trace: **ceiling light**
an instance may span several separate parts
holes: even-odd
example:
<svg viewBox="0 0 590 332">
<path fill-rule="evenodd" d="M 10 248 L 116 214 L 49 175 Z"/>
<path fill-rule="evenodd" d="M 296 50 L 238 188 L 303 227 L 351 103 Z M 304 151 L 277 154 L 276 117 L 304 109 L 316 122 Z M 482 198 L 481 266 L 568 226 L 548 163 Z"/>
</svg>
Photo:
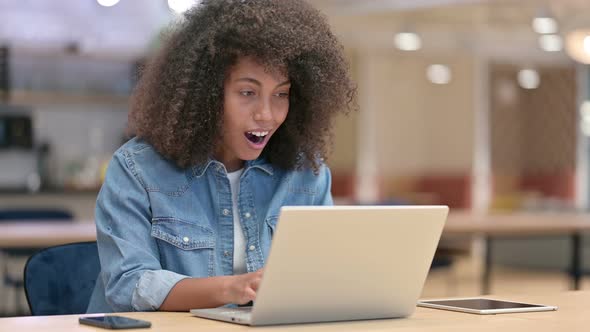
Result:
<svg viewBox="0 0 590 332">
<path fill-rule="evenodd" d="M 540 35 L 538 41 L 539 41 L 539 45 L 544 51 L 551 52 L 557 52 L 562 50 L 563 48 L 563 41 L 560 35 L 550 34 L 548 35 Z"/>
<path fill-rule="evenodd" d="M 585 37 L 584 36 L 583 44 L 583 48 L 585 52 L 586 53 L 590 55 L 590 35 Z"/>
<path fill-rule="evenodd" d="M 588 100 L 587 100 L 583 102 L 580 108 L 580 113 L 582 120 L 587 122 L 590 123 L 590 101 Z"/>
<path fill-rule="evenodd" d="M 533 69 L 523 69 L 518 72 L 517 80 L 520 86 L 525 89 L 535 89 L 539 86 L 540 82 L 540 77 L 537 71 Z"/>
<path fill-rule="evenodd" d="M 510 80 L 506 78 L 501 78 L 503 79 L 499 79 L 495 85 L 495 95 L 497 100 L 503 105 L 513 105 L 517 102 L 518 98 L 518 93 L 517 88 L 513 80 Z"/>
<path fill-rule="evenodd" d="M 590 28 L 585 29 L 580 29 L 571 31 L 567 35 L 565 44 L 567 52 L 573 59 L 581 63 L 590 64 Z"/>
<path fill-rule="evenodd" d="M 450 68 L 448 66 L 440 64 L 433 64 L 428 67 L 426 73 L 428 80 L 434 84 L 447 84 L 451 81 L 451 77 L 452 77 Z"/>
<path fill-rule="evenodd" d="M 580 108 L 580 114 L 581 118 L 580 120 L 581 132 L 586 136 L 590 136 L 590 101 L 586 100 L 582 104 Z"/>
<path fill-rule="evenodd" d="M 105 7 L 111 7 L 117 4 L 121 0 L 97 0 L 98 4 Z"/>
<path fill-rule="evenodd" d="M 395 46 L 399 49 L 405 51 L 415 51 L 420 49 L 422 44 L 420 36 L 415 33 L 411 32 L 400 32 L 395 35 L 394 40 Z"/>
<path fill-rule="evenodd" d="M 554 18 L 546 16 L 547 17 L 536 17 L 533 19 L 532 26 L 534 31 L 540 34 L 553 34 L 557 32 L 558 30 L 558 26 L 556 21 Z"/>
<path fill-rule="evenodd" d="M 179 14 L 181 14 L 200 2 L 199 0 L 168 0 L 168 5 L 170 9 Z"/>
</svg>

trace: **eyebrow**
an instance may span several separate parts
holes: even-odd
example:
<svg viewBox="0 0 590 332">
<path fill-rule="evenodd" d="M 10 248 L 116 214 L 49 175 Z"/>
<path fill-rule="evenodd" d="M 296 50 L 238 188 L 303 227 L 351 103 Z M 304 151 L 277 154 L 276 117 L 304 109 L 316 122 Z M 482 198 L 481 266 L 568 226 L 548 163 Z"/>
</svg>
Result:
<svg viewBox="0 0 590 332">
<path fill-rule="evenodd" d="M 262 86 L 262 84 L 257 80 L 253 78 L 248 77 L 244 77 L 236 80 L 237 82 L 242 81 L 250 82 L 259 86 Z M 290 84 L 290 81 L 288 80 L 277 85 L 277 87 L 285 85 Z"/>
</svg>

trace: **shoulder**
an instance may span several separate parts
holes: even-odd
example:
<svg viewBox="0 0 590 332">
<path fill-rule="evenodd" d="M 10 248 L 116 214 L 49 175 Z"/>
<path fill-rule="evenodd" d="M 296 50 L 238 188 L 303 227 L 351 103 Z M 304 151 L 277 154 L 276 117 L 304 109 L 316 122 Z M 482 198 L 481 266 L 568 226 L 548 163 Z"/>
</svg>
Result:
<svg viewBox="0 0 590 332">
<path fill-rule="evenodd" d="M 331 181 L 331 175 L 329 167 L 325 163 L 321 162 L 319 166 L 318 170 L 316 171 L 308 167 L 287 171 L 291 183 L 299 183 L 301 184 L 319 186 L 330 185 Z"/>
<path fill-rule="evenodd" d="M 179 187 L 186 187 L 188 181 L 186 175 L 187 171 L 180 168 L 174 163 L 164 157 L 149 143 L 139 138 L 132 138 L 118 149 L 115 153 L 113 159 L 119 163 L 124 165 L 143 186 L 147 191 L 177 191 Z"/>
<path fill-rule="evenodd" d="M 322 162 L 316 170 L 308 168 L 290 171 L 290 177 L 287 188 L 289 193 L 296 194 L 303 194 L 306 196 L 313 197 L 312 202 L 307 202 L 303 205 L 332 205 L 333 203 L 331 196 L 331 175 L 329 167 Z"/>
<path fill-rule="evenodd" d="M 114 155 L 117 157 L 121 157 L 125 159 L 130 159 L 135 160 L 139 158 L 157 158 L 159 159 L 163 157 L 154 149 L 152 145 L 141 139 L 135 137 L 132 138 L 117 149 Z"/>
<path fill-rule="evenodd" d="M 115 153 L 115 157 L 123 159 L 129 165 L 139 166 L 144 169 L 159 168 L 168 168 L 180 170 L 172 161 L 167 159 L 161 154 L 149 143 L 139 138 L 134 137 L 122 145 Z"/>
</svg>

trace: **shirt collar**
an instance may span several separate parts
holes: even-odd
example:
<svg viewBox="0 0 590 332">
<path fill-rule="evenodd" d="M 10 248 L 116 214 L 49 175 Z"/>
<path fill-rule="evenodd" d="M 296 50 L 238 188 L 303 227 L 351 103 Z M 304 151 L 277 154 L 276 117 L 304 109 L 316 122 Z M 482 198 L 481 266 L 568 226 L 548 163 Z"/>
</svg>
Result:
<svg viewBox="0 0 590 332">
<path fill-rule="evenodd" d="M 261 157 L 260 158 L 253 160 L 246 161 L 244 167 L 245 172 L 251 168 L 257 168 L 272 176 L 274 173 L 274 168 L 265 158 Z M 207 170 L 211 166 L 224 167 L 222 163 L 216 160 L 209 158 L 206 162 L 192 167 L 191 172 L 193 177 L 201 177 Z"/>
<path fill-rule="evenodd" d="M 274 172 L 274 168 L 271 163 L 270 163 L 263 157 L 259 157 L 259 158 L 254 160 L 248 161 L 246 161 L 244 169 L 247 170 L 251 168 L 257 168 L 262 170 L 267 173 L 267 174 L 272 176 Z"/>
</svg>

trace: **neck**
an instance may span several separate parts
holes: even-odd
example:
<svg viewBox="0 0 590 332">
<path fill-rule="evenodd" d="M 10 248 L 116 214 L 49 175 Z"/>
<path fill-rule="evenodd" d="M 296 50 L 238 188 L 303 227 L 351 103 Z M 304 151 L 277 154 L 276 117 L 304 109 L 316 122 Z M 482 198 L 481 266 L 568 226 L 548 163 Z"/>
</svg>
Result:
<svg viewBox="0 0 590 332">
<path fill-rule="evenodd" d="M 236 160 L 236 162 L 229 162 L 221 161 L 224 165 L 228 173 L 234 172 L 237 171 L 243 167 L 244 161 L 240 160 Z"/>
<path fill-rule="evenodd" d="M 214 155 L 217 160 L 224 164 L 225 168 L 226 168 L 227 172 L 233 172 L 243 168 L 244 162 L 244 161 L 236 157 L 226 153 L 221 149 L 214 154 Z"/>
</svg>

